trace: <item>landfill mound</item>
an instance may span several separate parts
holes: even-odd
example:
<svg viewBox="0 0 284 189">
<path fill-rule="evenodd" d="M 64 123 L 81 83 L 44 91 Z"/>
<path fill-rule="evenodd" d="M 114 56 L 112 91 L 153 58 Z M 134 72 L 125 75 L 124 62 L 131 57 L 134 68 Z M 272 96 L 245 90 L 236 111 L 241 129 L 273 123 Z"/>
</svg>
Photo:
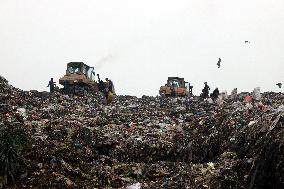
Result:
<svg viewBox="0 0 284 189">
<path fill-rule="evenodd" d="M 8 84 L 6 79 L 0 76 L 0 127 L 1 131 L 0 146 L 0 188 L 126 188 L 132 185 L 132 188 L 199 188 L 284 188 L 284 118 L 283 93 L 263 93 L 260 101 L 243 101 L 248 93 L 243 93 L 232 96 L 224 96 L 216 101 L 204 100 L 199 97 L 183 98 L 176 98 L 117 96 L 112 104 L 106 105 L 104 98 L 101 94 L 87 94 L 83 96 L 62 95 L 58 93 L 50 94 L 46 92 L 28 91 L 23 91 Z"/>
</svg>

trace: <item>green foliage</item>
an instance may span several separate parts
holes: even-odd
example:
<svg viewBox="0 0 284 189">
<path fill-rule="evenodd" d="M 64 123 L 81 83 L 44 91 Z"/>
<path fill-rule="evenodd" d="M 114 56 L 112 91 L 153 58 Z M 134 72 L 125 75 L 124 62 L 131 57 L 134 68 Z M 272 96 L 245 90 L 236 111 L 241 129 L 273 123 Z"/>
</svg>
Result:
<svg viewBox="0 0 284 189">
<path fill-rule="evenodd" d="M 0 125 L 0 186 L 4 184 L 5 185 L 9 181 L 14 181 L 15 177 L 16 176 L 17 176 L 24 167 L 24 159 L 22 153 L 28 142 L 26 132 L 22 129 L 17 127 Z"/>
</svg>

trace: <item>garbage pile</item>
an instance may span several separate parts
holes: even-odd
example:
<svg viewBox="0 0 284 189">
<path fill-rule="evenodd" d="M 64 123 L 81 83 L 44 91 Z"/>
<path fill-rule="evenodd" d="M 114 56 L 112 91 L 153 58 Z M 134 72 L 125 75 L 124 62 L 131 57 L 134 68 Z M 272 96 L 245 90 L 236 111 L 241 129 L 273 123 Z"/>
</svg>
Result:
<svg viewBox="0 0 284 189">
<path fill-rule="evenodd" d="M 242 93 L 232 96 L 223 95 L 214 101 L 210 99 L 205 100 L 199 97 L 169 98 L 144 96 L 140 98 L 129 96 L 117 96 L 112 104 L 105 105 L 103 94 L 87 94 L 83 96 L 64 95 L 59 93 L 50 94 L 45 92 L 29 91 L 23 91 L 8 84 L 7 80 L 0 77 L 0 127 L 10 127 L 20 129 L 27 137 L 28 141 L 19 153 L 25 162 L 22 168 L 17 170 L 12 176 L 8 174 L 1 167 L 0 174 L 0 187 L 37 188 L 175 188 L 284 188 L 284 95 L 280 93 L 267 93 L 257 94 L 258 99 L 254 99 L 252 93 Z M 0 149 L 0 162 L 2 156 Z"/>
</svg>

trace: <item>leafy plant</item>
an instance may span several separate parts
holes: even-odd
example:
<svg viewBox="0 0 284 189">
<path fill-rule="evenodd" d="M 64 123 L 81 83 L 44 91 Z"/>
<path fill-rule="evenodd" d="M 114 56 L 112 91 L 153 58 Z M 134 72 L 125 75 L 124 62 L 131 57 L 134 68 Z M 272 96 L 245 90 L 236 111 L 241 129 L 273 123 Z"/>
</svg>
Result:
<svg viewBox="0 0 284 189">
<path fill-rule="evenodd" d="M 24 163 L 24 158 L 22 154 L 22 153 L 24 149 L 27 145 L 28 139 L 27 141 L 27 136 L 24 130 L 20 128 L 12 126 L 8 126 L 0 125 L 0 187 L 1 185 L 5 185 L 10 181 L 14 181 L 15 177 L 19 174 L 22 169 L 23 171 Z"/>
</svg>

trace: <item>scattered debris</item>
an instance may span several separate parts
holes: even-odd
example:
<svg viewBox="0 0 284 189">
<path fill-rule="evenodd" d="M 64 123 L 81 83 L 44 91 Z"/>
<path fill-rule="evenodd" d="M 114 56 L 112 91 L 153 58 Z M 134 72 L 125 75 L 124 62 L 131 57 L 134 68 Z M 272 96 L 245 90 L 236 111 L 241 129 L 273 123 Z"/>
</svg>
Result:
<svg viewBox="0 0 284 189">
<path fill-rule="evenodd" d="M 70 95 L 64 95 L 56 91 L 52 94 L 43 92 L 31 91 L 23 91 L 12 86 L 4 78 L 0 77 L 0 128 L 21 128 L 21 132 L 28 137 L 27 147 L 19 149 L 25 166 L 21 167 L 17 165 L 14 173 L 14 181 L 7 179 L 6 170 L 0 167 L 0 187 L 15 188 L 147 188 L 171 188 L 175 189 L 196 188 L 284 188 L 284 128 L 283 107 L 284 95 L 280 93 L 252 93 L 233 93 L 234 97 L 221 93 L 216 101 L 209 101 L 197 96 L 170 98 L 144 96 L 140 98 L 129 96 L 117 96 L 112 103 L 106 105 L 104 96 L 99 93 L 88 93 L 82 96 Z M 18 137 L 17 141 L 23 140 Z M 269 109 L 264 111 L 264 107 Z"/>
</svg>

